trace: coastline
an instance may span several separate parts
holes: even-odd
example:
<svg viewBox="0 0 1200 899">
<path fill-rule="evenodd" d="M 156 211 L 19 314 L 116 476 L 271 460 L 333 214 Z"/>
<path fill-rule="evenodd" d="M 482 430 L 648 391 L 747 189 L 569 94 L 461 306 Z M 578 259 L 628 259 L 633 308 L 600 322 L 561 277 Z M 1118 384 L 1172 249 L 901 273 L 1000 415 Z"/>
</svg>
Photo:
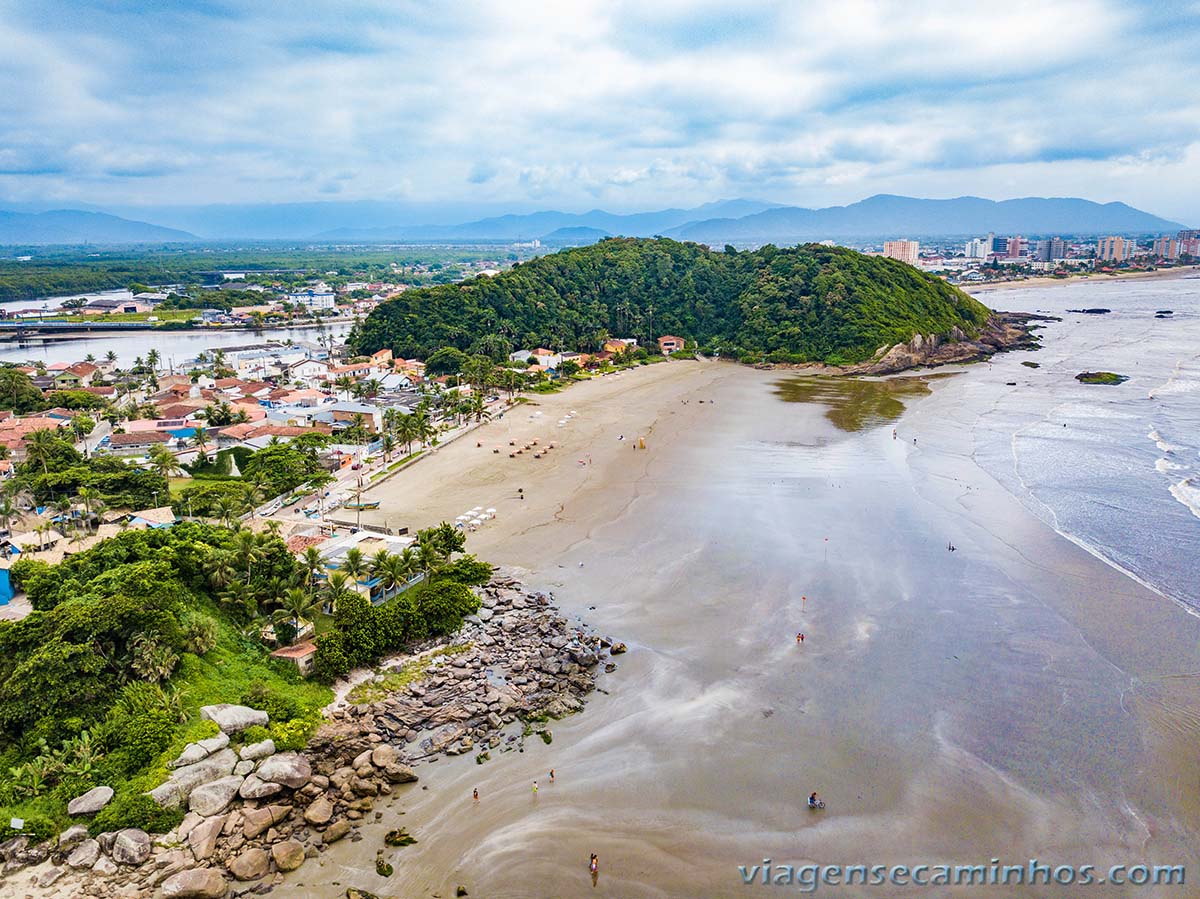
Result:
<svg viewBox="0 0 1200 899">
<path fill-rule="evenodd" d="M 1101 283 L 1182 278 L 1200 274 L 1200 264 L 1147 271 L 1109 274 L 1093 273 L 1086 275 L 1072 275 L 1062 279 L 1045 276 L 1032 277 L 1024 280 L 1008 280 L 983 284 L 959 285 L 961 289 L 973 296 L 996 291 L 1037 287 L 1048 287 L 1078 284 L 1088 282 Z"/>
</svg>

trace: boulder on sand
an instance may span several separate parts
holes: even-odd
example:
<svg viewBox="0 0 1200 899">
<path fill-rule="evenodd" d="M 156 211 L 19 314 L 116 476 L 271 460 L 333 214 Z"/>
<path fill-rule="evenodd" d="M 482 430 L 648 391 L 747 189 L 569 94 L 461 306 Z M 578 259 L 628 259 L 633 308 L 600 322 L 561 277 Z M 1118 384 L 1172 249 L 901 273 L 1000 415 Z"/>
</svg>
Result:
<svg viewBox="0 0 1200 899">
<path fill-rule="evenodd" d="M 269 722 L 268 712 L 253 709 L 245 706 L 222 703 L 208 706 L 201 707 L 200 711 L 202 719 L 214 721 L 225 734 L 240 732 L 252 726 L 267 726 Z"/>
<path fill-rule="evenodd" d="M 219 871 L 210 868 L 184 870 L 169 877 L 162 883 L 162 899 L 220 899 L 225 896 L 228 890 L 228 884 Z"/>
<path fill-rule="evenodd" d="M 279 871 L 288 872 L 295 870 L 302 865 L 306 857 L 304 845 L 294 839 L 274 844 L 271 848 L 271 855 Z"/>
<path fill-rule="evenodd" d="M 245 851 L 229 862 L 227 866 L 235 878 L 241 881 L 256 880 L 266 875 L 269 869 L 270 856 L 264 849 L 256 847 Z"/>
<path fill-rule="evenodd" d="M 95 839 L 89 839 L 80 843 L 70 854 L 66 859 L 66 863 L 69 867 L 77 869 L 91 868 L 100 856 L 100 844 Z"/>
</svg>

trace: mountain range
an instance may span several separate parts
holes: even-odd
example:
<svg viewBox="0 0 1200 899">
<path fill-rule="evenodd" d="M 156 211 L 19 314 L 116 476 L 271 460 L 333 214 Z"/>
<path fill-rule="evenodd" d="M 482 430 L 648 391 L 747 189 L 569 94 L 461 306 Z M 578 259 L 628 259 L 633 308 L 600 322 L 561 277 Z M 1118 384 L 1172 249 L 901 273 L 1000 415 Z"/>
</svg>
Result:
<svg viewBox="0 0 1200 899">
<path fill-rule="evenodd" d="M 38 213 L 26 213 L 0 210 L 0 244 L 18 245 L 85 244 L 92 243 L 111 244 L 178 242 L 197 242 L 199 238 L 187 232 L 123 218 L 105 213 L 75 210 L 56 210 Z"/>
<path fill-rule="evenodd" d="M 201 206 L 184 216 L 180 210 L 161 210 L 167 219 L 205 222 L 210 226 L 195 233 L 95 211 L 61 210 L 42 212 L 0 211 L 0 244 L 14 245 L 197 242 L 236 238 L 293 240 L 304 227 L 302 239 L 323 242 L 354 243 L 417 241 L 446 242 L 540 240 L 551 246 L 588 244 L 607 236 L 649 237 L 658 235 L 713 245 L 793 244 L 806 241 L 882 239 L 888 237 L 927 238 L 986 234 L 1071 235 L 1172 233 L 1184 226 L 1116 201 L 1103 204 L 1076 198 L 1027 198 L 996 201 L 975 197 L 924 199 L 878 194 L 850 205 L 813 209 L 746 199 L 722 200 L 692 208 L 675 208 L 623 215 L 598 209 L 582 213 L 554 211 L 497 215 L 458 223 L 446 222 L 447 211 L 425 217 L 430 209 L 390 207 L 385 204 L 314 204 L 274 207 L 211 207 L 208 219 L 200 215 Z M 380 222 L 392 208 L 402 220 L 390 225 L 348 226 L 315 231 L 321 221 Z"/>
</svg>

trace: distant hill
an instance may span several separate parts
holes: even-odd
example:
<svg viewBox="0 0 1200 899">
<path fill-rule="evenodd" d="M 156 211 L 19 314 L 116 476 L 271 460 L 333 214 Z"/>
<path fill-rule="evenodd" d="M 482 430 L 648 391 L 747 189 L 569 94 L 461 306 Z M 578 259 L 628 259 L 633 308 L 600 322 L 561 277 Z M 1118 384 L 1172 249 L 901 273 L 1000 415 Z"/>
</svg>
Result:
<svg viewBox="0 0 1200 899">
<path fill-rule="evenodd" d="M 666 236 L 712 244 L 728 242 L 775 243 L 786 244 L 811 239 L 884 236 L 907 237 L 969 235 L 993 232 L 1000 234 L 1073 234 L 1173 232 L 1183 226 L 1118 202 L 1103 204 L 1076 198 L 1030 198 L 995 201 L 974 197 L 963 197 L 946 200 L 921 199 L 890 195 L 877 195 L 851 205 L 817 209 L 778 207 L 740 217 L 724 217 L 689 223 L 670 230 Z"/>
<path fill-rule="evenodd" d="M 0 211 L 0 244 L 11 245 L 151 243 L 197 241 L 196 236 L 186 232 L 122 218 L 102 213 L 73 210 L 57 210 L 40 213 L 27 213 Z"/>
<path fill-rule="evenodd" d="M 366 228 L 340 228 L 314 235 L 315 240 L 374 241 L 424 239 L 439 240 L 530 240 L 563 228 L 591 228 L 610 234 L 629 236 L 653 236 L 688 223 L 711 218 L 737 218 L 772 208 L 772 204 L 747 199 L 734 199 L 714 202 L 690 209 L 670 209 L 634 214 L 617 214 L 598 209 L 583 213 L 567 213 L 556 211 L 503 215 L 455 225 L 402 225 Z"/>
<path fill-rule="evenodd" d="M 583 226 L 562 227 L 548 234 L 544 235 L 541 239 L 543 243 L 554 246 L 559 245 L 581 246 L 597 242 L 612 235 L 601 229 Z"/>
<path fill-rule="evenodd" d="M 446 345 L 473 352 L 496 352 L 497 337 L 507 342 L 506 352 L 538 345 L 595 352 L 609 335 L 653 340 L 663 334 L 679 335 L 724 353 L 783 362 L 823 361 L 837 364 L 867 360 L 882 348 L 909 342 L 917 334 L 953 340 L 977 335 L 990 318 L 988 309 L 958 289 L 902 262 L 814 244 L 787 249 L 765 248 L 751 252 L 719 252 L 667 239 L 617 238 L 538 257 L 492 277 L 435 287 L 411 289 L 379 305 L 350 336 L 355 353 L 371 353 L 386 347 L 401 356 L 425 358 Z"/>
</svg>

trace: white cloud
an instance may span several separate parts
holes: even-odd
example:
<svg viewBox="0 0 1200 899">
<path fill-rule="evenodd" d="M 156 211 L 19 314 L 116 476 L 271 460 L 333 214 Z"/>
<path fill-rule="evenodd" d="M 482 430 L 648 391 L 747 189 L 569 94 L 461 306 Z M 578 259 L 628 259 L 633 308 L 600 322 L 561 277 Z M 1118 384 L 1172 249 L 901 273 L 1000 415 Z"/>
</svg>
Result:
<svg viewBox="0 0 1200 899">
<path fill-rule="evenodd" d="M 1096 199 L 1116 196 L 1174 217 L 1200 212 L 1200 181 L 1185 168 L 1200 139 L 1200 104 L 1179 88 L 1200 76 L 1196 23 L 1157 17 L 1108 0 L 992 4 L 869 2 L 764 5 L 747 14 L 710 0 L 473 3 L 451 7 L 359 1 L 350 9 L 303 3 L 283 17 L 274 4 L 252 4 L 234 16 L 181 5 L 125 17 L 82 8 L 73 16 L 13 14 L 0 28 L 0 196 L 153 204 L 205 202 L 232 197 L 247 201 L 404 197 L 421 201 L 482 200 L 578 208 L 601 203 L 623 209 L 696 202 L 737 194 L 808 205 L 847 202 L 872 192 L 1029 194 L 1073 191 Z"/>
</svg>

